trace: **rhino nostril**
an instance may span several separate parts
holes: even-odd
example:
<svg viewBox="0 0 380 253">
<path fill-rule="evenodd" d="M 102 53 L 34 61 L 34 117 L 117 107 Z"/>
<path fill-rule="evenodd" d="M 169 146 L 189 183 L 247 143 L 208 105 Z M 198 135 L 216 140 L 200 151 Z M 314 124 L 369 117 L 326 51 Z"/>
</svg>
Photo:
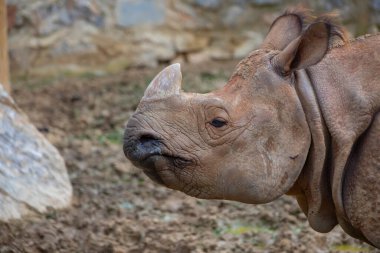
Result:
<svg viewBox="0 0 380 253">
<path fill-rule="evenodd" d="M 141 144 L 147 143 L 151 143 L 158 142 L 158 138 L 157 138 L 150 134 L 144 134 L 140 136 L 139 140 Z"/>
<path fill-rule="evenodd" d="M 123 147 L 125 155 L 132 161 L 142 161 L 153 155 L 161 155 L 162 141 L 161 139 L 150 133 L 142 133 L 138 134 L 131 132 L 127 135 L 126 135 Z"/>
<path fill-rule="evenodd" d="M 145 155 L 149 155 L 158 154 L 162 151 L 160 151 L 161 142 L 158 138 L 151 134 L 143 134 L 138 138 L 138 142 L 137 146 L 140 152 Z"/>
</svg>

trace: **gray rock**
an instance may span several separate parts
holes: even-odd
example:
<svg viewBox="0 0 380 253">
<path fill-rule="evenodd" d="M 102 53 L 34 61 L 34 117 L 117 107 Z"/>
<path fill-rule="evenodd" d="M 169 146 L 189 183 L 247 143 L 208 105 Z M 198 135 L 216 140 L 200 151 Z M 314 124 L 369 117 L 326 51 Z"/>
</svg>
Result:
<svg viewBox="0 0 380 253">
<path fill-rule="evenodd" d="M 0 220 L 17 219 L 29 214 L 41 213 L 46 211 L 48 207 L 57 208 L 63 208 L 70 205 L 72 194 L 72 188 L 68 177 L 63 159 L 58 152 L 30 122 L 0 85 Z"/>
<path fill-rule="evenodd" d="M 202 49 L 208 46 L 209 42 L 209 37 L 203 36 L 197 36 L 192 33 L 177 33 L 174 39 L 175 47 L 178 52 L 188 52 L 197 51 Z"/>
<path fill-rule="evenodd" d="M 206 62 L 210 60 L 210 53 L 206 50 L 198 52 L 188 54 L 187 58 L 189 63 L 198 64 L 196 63 Z"/>
<path fill-rule="evenodd" d="M 158 61 L 157 56 L 154 52 L 148 51 L 142 51 L 136 56 L 132 57 L 132 62 L 131 66 L 134 67 L 147 67 L 154 68 L 158 66 Z"/>
<path fill-rule="evenodd" d="M 45 3 L 40 3 L 38 2 L 27 5 L 19 3 L 17 6 L 21 10 L 19 15 L 23 16 L 26 20 L 34 26 L 39 36 L 46 36 L 59 30 L 65 27 L 72 26 L 79 20 L 83 20 L 97 27 L 104 27 L 105 17 L 103 12 L 93 0 L 77 0 L 73 1 L 73 5 L 69 4 L 64 0 L 58 0 L 56 1 L 48 1 Z"/>
<path fill-rule="evenodd" d="M 163 24 L 165 20 L 165 1 L 145 0 L 141 0 L 137 1 L 133 0 L 118 0 L 115 7 L 116 19 L 117 24 L 124 27 L 129 27 L 142 24 L 149 25 L 156 25 Z"/>
<path fill-rule="evenodd" d="M 208 51 L 208 55 L 209 55 L 211 59 L 216 60 L 229 60 L 233 59 L 233 56 L 231 50 L 227 50 L 220 47 L 211 47 Z"/>
<path fill-rule="evenodd" d="M 64 29 L 60 30 L 59 30 L 47 36 L 41 37 L 26 38 L 29 40 L 24 44 L 27 44 L 29 48 L 36 49 L 38 49 L 50 47 L 59 41 L 64 37 L 67 36 L 67 30 Z M 13 46 L 10 47 L 13 48 Z"/>
<path fill-rule="evenodd" d="M 235 5 L 227 9 L 226 13 L 223 16 L 223 24 L 229 27 L 231 27 L 240 23 L 241 17 L 244 11 L 244 10 L 242 7 Z"/>
<path fill-rule="evenodd" d="M 374 10 L 378 12 L 380 12 L 380 0 L 372 0 L 372 4 L 371 5 Z"/>
<path fill-rule="evenodd" d="M 279 4 L 283 1 L 279 0 L 249 0 L 249 2 L 254 4 L 257 5 L 272 5 Z"/>
<path fill-rule="evenodd" d="M 41 7 L 37 5 L 35 9 L 31 9 L 30 13 L 23 14 L 31 17 L 27 17 L 33 20 L 32 21 L 36 27 L 39 35 L 44 36 L 48 35 L 57 31 L 64 26 L 72 23 L 72 21 L 66 10 L 60 6 L 50 4 L 52 5 L 43 6 Z M 41 19 L 44 22 L 40 22 Z"/>
<path fill-rule="evenodd" d="M 104 13 L 102 13 L 101 9 L 99 4 L 92 0 L 76 0 L 74 8 L 68 10 L 69 14 L 69 15 L 73 17 L 73 20 L 77 20 L 80 19 L 85 20 L 93 25 L 97 27 L 103 27 L 104 25 L 105 20 Z"/>
<path fill-rule="evenodd" d="M 176 30 L 190 29 L 194 30 L 205 28 L 209 29 L 212 28 L 212 23 L 207 20 L 204 16 L 199 14 L 194 6 L 183 1 L 173 1 L 172 10 L 170 7 L 168 10 L 168 17 L 167 24 Z"/>
<path fill-rule="evenodd" d="M 79 20 L 74 23 L 74 27 L 66 32 L 64 36 L 61 37 L 57 40 L 51 45 L 51 52 L 52 56 L 56 57 L 60 56 L 77 54 L 79 55 L 95 53 L 97 52 L 97 48 L 93 41 L 93 36 L 100 33 L 96 26 L 92 25 L 89 23 L 82 20 Z"/>
<path fill-rule="evenodd" d="M 194 0 L 194 4 L 204 8 L 211 9 L 215 9 L 219 7 L 220 7 L 222 1 L 220 0 Z"/>
<path fill-rule="evenodd" d="M 252 51 L 255 49 L 259 48 L 259 47 L 262 42 L 264 38 L 262 34 L 255 32 L 251 31 L 245 33 L 246 38 L 244 41 L 234 48 L 233 57 L 236 59 L 241 59 L 245 57 Z"/>
<path fill-rule="evenodd" d="M 176 53 L 175 51 L 174 40 L 172 33 L 168 33 L 155 29 L 154 30 L 150 30 L 143 33 L 138 33 L 134 35 L 134 44 L 138 45 L 137 49 L 139 53 L 136 57 L 141 57 L 144 59 L 152 58 L 151 59 L 162 61 L 170 60 L 174 58 Z M 147 55 L 152 55 L 148 57 Z M 140 61 L 144 62 L 145 60 Z"/>
<path fill-rule="evenodd" d="M 241 58 L 258 44 L 258 38 L 246 36 L 247 31 L 266 32 L 272 21 L 288 6 L 294 5 L 297 1 L 263 0 L 113 0 L 108 1 L 98 0 L 8 0 L 7 4 L 14 4 L 17 8 L 15 24 L 10 33 L 10 48 L 13 71 L 30 71 L 34 68 L 45 68 L 63 61 L 69 64 L 76 63 L 82 55 L 86 55 L 81 64 L 88 62 L 100 68 L 116 65 L 118 70 L 124 66 L 150 66 L 157 66 L 158 62 L 172 62 L 182 58 L 192 62 L 202 62 L 208 59 L 226 59 Z M 356 35 L 376 31 L 380 28 L 380 0 L 368 0 L 363 2 L 350 0 L 322 0 L 318 1 L 306 0 L 305 2 L 310 8 L 322 13 L 329 10 L 339 9 L 340 18 L 348 29 Z"/>
</svg>

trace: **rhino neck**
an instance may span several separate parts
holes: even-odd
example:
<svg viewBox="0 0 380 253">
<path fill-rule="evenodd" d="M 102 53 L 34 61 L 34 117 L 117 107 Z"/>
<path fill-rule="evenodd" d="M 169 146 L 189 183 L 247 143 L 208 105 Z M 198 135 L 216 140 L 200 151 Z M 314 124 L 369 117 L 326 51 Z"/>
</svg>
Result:
<svg viewBox="0 0 380 253">
<path fill-rule="evenodd" d="M 329 232 L 337 223 L 334 205 L 332 200 L 330 178 L 328 171 L 328 156 L 330 144 L 329 134 L 321 111 L 318 102 L 315 92 L 308 74 L 306 70 L 300 70 L 296 72 L 296 83 L 295 87 L 304 111 L 306 119 L 308 123 L 312 139 L 307 159 L 300 175 L 292 189 L 287 193 L 290 195 L 295 195 L 300 206 L 306 215 L 311 226 L 315 230 L 321 232 Z"/>
<path fill-rule="evenodd" d="M 357 238 L 363 238 L 360 232 L 353 228 L 346 214 L 343 200 L 344 190 L 344 182 L 346 175 L 346 168 L 351 158 L 351 154 L 355 152 L 355 144 L 360 136 L 367 130 L 374 118 L 374 116 L 380 109 L 380 88 L 378 81 L 378 74 L 380 70 L 380 36 L 378 35 L 355 41 L 346 46 L 339 47 L 331 49 L 321 62 L 309 68 L 307 72 L 318 102 L 320 110 L 326 125 L 331 141 L 331 149 L 328 153 L 330 158 L 329 166 L 328 170 L 331 188 L 331 193 L 337 219 L 342 228 L 350 235 Z"/>
</svg>

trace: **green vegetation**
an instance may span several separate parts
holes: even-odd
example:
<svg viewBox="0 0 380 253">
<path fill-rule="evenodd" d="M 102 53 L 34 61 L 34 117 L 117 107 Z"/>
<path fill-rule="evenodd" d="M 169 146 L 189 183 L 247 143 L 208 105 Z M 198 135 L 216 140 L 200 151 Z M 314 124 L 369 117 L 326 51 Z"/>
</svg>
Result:
<svg viewBox="0 0 380 253">
<path fill-rule="evenodd" d="M 262 233 L 275 234 L 276 232 L 276 228 L 266 223 L 254 224 L 248 224 L 241 221 L 234 221 L 230 224 L 218 224 L 218 226 L 214 231 L 216 235 L 223 235 L 225 234 L 238 235 L 238 236 L 243 234 L 252 232 L 253 233 Z"/>
<path fill-rule="evenodd" d="M 361 247 L 353 245 L 345 244 L 339 244 L 341 245 L 336 245 L 331 248 L 335 251 L 348 252 L 353 252 L 351 253 L 358 252 L 370 252 L 370 249 L 366 247 Z"/>
<path fill-rule="evenodd" d="M 103 135 L 98 136 L 98 142 L 101 144 L 109 143 L 112 144 L 121 145 L 123 141 L 123 129 L 117 128 L 119 129 L 113 129 L 109 131 L 102 134 Z"/>
</svg>

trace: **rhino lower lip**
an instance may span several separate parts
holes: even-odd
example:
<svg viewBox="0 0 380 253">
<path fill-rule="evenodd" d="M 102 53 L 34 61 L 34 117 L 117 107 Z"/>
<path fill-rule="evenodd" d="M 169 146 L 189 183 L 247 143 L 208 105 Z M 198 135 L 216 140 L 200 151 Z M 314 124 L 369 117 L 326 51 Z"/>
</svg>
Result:
<svg viewBox="0 0 380 253">
<path fill-rule="evenodd" d="M 151 179 L 155 182 L 160 184 L 164 185 L 164 182 L 157 171 L 157 163 L 158 159 L 162 159 L 162 156 L 160 155 L 152 155 L 143 160 L 140 164 L 144 173 Z"/>
<path fill-rule="evenodd" d="M 167 166 L 168 161 L 173 167 L 178 169 L 182 169 L 191 164 L 191 161 L 187 159 L 181 157 L 168 155 L 164 154 L 158 155 L 159 154 L 155 154 L 150 156 L 149 156 L 145 159 L 139 163 L 140 166 L 145 174 L 151 179 L 155 182 L 163 185 L 165 184 L 159 172 L 161 170 L 167 170 L 166 166 Z"/>
</svg>

